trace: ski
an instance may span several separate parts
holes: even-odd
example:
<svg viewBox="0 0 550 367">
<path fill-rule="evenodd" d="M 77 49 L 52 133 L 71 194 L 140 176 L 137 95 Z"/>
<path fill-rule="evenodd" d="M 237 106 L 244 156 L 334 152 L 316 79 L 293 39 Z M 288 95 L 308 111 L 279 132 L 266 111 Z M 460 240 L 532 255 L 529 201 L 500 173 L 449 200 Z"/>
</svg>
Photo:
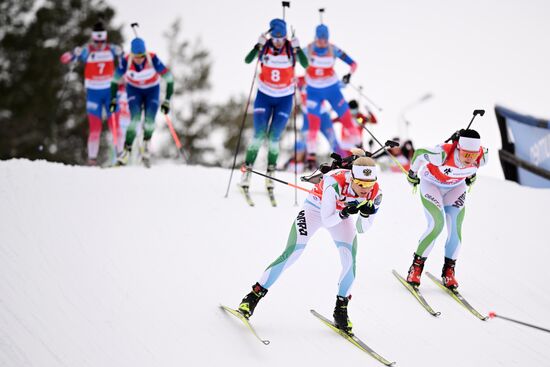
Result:
<svg viewBox="0 0 550 367">
<path fill-rule="evenodd" d="M 257 333 L 253 327 L 248 319 L 240 312 L 236 310 L 226 306 L 222 305 L 220 305 L 221 308 L 234 316 L 242 321 L 257 339 L 265 345 L 269 345 L 271 341 L 263 339 L 257 334 Z"/>
<path fill-rule="evenodd" d="M 442 289 L 447 293 L 460 304 L 470 312 L 478 318 L 483 321 L 488 320 L 488 316 L 484 316 L 468 303 L 464 297 L 455 289 L 450 289 L 444 286 L 441 280 L 437 278 L 429 272 L 425 274 L 438 285 Z"/>
<path fill-rule="evenodd" d="M 316 317 L 333 330 L 351 343 L 383 364 L 387 366 L 394 366 L 396 362 L 391 362 L 386 359 L 377 353 L 352 333 L 348 333 L 336 327 L 333 322 L 323 316 L 314 310 L 313 309 L 309 311 Z"/>
<path fill-rule="evenodd" d="M 269 199 L 272 206 L 275 207 L 277 206 L 277 203 L 275 198 L 274 193 L 273 187 L 268 187 L 267 190 Z"/>
<path fill-rule="evenodd" d="M 240 190 L 249 206 L 254 207 L 255 204 L 254 203 L 250 195 L 249 188 L 248 186 L 244 186 L 238 185 Z"/>
<path fill-rule="evenodd" d="M 437 312 L 432 309 L 432 308 L 427 302 L 423 296 L 418 288 L 414 287 L 405 280 L 396 270 L 391 270 L 394 275 L 407 290 L 414 296 L 423 307 L 425 310 L 429 312 L 432 316 L 437 317 L 442 313 Z"/>
</svg>

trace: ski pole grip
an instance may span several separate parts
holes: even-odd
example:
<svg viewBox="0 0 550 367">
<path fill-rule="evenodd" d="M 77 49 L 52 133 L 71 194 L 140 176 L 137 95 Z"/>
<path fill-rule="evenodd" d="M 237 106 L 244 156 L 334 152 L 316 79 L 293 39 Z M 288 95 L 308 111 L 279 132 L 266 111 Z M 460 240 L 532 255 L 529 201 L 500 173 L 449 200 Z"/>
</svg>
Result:
<svg viewBox="0 0 550 367">
<path fill-rule="evenodd" d="M 476 115 L 484 116 L 485 110 L 481 109 L 477 109 L 473 111 L 473 114 Z"/>
</svg>

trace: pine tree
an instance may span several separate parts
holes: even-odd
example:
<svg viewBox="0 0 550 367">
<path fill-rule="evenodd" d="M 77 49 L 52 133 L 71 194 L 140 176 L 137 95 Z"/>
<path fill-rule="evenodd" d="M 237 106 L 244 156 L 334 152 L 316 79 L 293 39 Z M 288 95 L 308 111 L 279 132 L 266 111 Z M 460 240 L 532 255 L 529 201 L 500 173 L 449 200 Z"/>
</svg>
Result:
<svg viewBox="0 0 550 367">
<path fill-rule="evenodd" d="M 189 159 L 189 163 L 212 164 L 214 159 L 207 152 L 212 152 L 210 120 L 210 106 L 207 93 L 211 87 L 209 79 L 211 68 L 210 54 L 202 45 L 200 40 L 193 42 L 181 39 L 181 19 L 177 18 L 171 25 L 169 29 L 164 35 L 168 43 L 168 62 L 170 69 L 174 76 L 175 87 L 172 106 L 174 118 L 173 123 Z M 174 143 L 165 143 L 161 152 L 164 156 L 173 155 L 176 150 Z"/>
<path fill-rule="evenodd" d="M 227 167 L 232 167 L 234 156 L 239 140 L 239 136 L 241 128 L 244 110 L 247 101 L 245 96 L 231 97 L 226 103 L 215 106 L 212 116 L 211 123 L 212 128 L 218 135 L 223 144 L 216 146 L 216 165 Z M 239 153 L 237 157 L 237 167 L 244 161 L 247 144 L 251 141 L 253 133 L 253 116 L 251 112 L 253 100 L 250 102 L 249 109 L 246 113 L 244 126 L 239 146 Z"/>
<path fill-rule="evenodd" d="M 101 19 L 109 32 L 109 42 L 118 43 L 122 40 L 120 30 L 111 26 L 115 11 L 102 0 L 48 0 L 41 2 L 37 10 L 31 10 L 35 2 L 27 0 L 7 0 L 0 5 L 2 23 L 9 25 L 0 31 L 0 96 L 0 125 L 2 129 L 0 136 L 0 159 L 16 157 L 24 157 L 32 159 L 45 159 L 69 163 L 83 163 L 88 129 L 85 108 L 85 97 L 82 76 L 82 65 L 73 70 L 60 63 L 59 58 L 63 52 L 84 44 L 89 40 L 93 24 Z"/>
</svg>

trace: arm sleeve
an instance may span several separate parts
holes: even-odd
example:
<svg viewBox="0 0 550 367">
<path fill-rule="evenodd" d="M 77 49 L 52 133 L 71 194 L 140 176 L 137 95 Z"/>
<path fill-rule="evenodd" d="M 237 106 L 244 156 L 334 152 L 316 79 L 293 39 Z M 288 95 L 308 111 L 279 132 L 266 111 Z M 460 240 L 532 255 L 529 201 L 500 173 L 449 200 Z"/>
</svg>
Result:
<svg viewBox="0 0 550 367">
<path fill-rule="evenodd" d="M 439 145 L 435 147 L 430 149 L 421 148 L 416 150 L 413 156 L 411 163 L 411 170 L 416 173 L 425 165 L 428 163 L 430 163 L 436 166 L 441 166 L 446 158 L 446 154 L 442 147 Z"/>
<path fill-rule="evenodd" d="M 118 79 L 116 82 L 114 78 L 111 82 L 110 88 L 110 92 L 111 100 L 115 99 L 117 95 L 118 87 Z"/>
<path fill-rule="evenodd" d="M 161 76 L 166 81 L 167 85 L 166 90 L 166 94 L 165 99 L 169 101 L 173 93 L 174 87 L 174 79 L 172 73 L 167 69 L 166 68 L 167 72 Z"/>
<path fill-rule="evenodd" d="M 82 50 L 79 56 L 76 56 L 77 60 L 81 62 L 86 63 L 89 53 L 88 45 L 87 44 L 83 46 L 82 45 Z"/>
<path fill-rule="evenodd" d="M 122 61 L 124 54 L 122 47 L 118 45 L 114 44 L 110 44 L 110 48 L 114 58 L 116 61 L 116 65 L 120 65 L 122 62 Z"/>
<path fill-rule="evenodd" d="M 124 57 L 120 59 L 120 63 L 117 66 L 112 80 L 118 82 L 126 72 L 127 70 L 128 64 L 128 60 Z"/>
<path fill-rule="evenodd" d="M 350 57 L 343 51 L 336 46 L 333 46 L 334 54 L 335 56 L 339 58 L 346 63 L 346 64 L 351 65 L 354 63 L 354 60 Z"/>
<path fill-rule="evenodd" d="M 297 54 L 298 60 L 300 64 L 304 69 L 308 67 L 309 65 L 308 59 L 306 55 L 302 49 L 300 48 L 297 49 Z"/>
<path fill-rule="evenodd" d="M 372 226 L 382 200 L 382 194 L 381 189 L 373 200 L 373 204 L 375 208 L 375 213 L 370 215 L 367 217 L 363 217 L 362 215 L 358 215 L 358 217 L 356 223 L 356 228 L 358 233 L 363 233 L 365 232 Z"/>
<path fill-rule="evenodd" d="M 119 82 L 122 77 L 125 73 L 127 68 L 127 61 L 125 58 L 121 58 L 120 62 L 116 68 L 115 71 L 113 78 L 111 82 L 111 99 L 116 98 L 118 89 Z"/>
<path fill-rule="evenodd" d="M 254 46 L 254 47 L 245 57 L 245 63 L 248 64 L 252 62 L 256 57 L 259 51 L 259 46 L 258 44 Z"/>
<path fill-rule="evenodd" d="M 342 220 L 339 215 L 339 212 L 336 208 L 336 206 L 338 195 L 335 188 L 339 185 L 333 179 L 329 178 L 325 178 L 323 190 L 323 195 L 321 203 L 321 217 L 323 225 L 327 228 L 333 227 L 335 225 L 341 222 Z"/>
<path fill-rule="evenodd" d="M 160 59 L 155 55 L 152 56 L 151 60 L 154 67 L 158 74 L 159 74 L 162 76 L 167 73 L 169 72 L 168 68 L 164 65 Z"/>
</svg>

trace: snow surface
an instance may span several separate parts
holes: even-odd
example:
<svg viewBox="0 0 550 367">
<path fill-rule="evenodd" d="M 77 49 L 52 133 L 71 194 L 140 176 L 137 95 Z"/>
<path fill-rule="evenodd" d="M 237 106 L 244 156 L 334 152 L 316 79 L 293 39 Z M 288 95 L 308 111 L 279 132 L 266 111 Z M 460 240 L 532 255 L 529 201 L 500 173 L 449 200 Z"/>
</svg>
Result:
<svg viewBox="0 0 550 367">
<path fill-rule="evenodd" d="M 298 210 L 294 205 L 294 191 L 282 185 L 277 186 L 279 208 L 270 207 L 260 178 L 253 181 L 256 208 L 249 208 L 233 185 L 228 199 L 224 197 L 229 171 L 223 169 L 167 165 L 144 168 L 104 169 L 68 166 L 40 161 L 13 160 L 0 162 L 0 366 L 265 366 L 377 366 L 381 364 L 342 339 L 308 313 L 311 307 L 330 317 L 334 304 L 340 267 L 337 252 L 327 232 L 321 231 L 310 243 L 302 258 L 282 276 L 258 306 L 252 320 L 260 335 L 271 340 L 269 347 L 258 342 L 239 321 L 219 309 L 220 302 L 235 307 L 266 266 L 282 252 L 291 223 Z M 373 229 L 359 238 L 356 281 L 349 311 L 356 333 L 381 354 L 403 366 L 550 366 L 549 334 L 498 319 L 482 322 L 467 312 L 426 278 L 421 286 L 426 297 L 442 315 L 439 319 L 428 315 L 390 273 L 393 267 L 404 273 L 409 266 L 418 238 L 426 226 L 421 207 L 401 175 L 381 174 L 384 201 Z M 550 254 L 547 223 L 550 191 L 525 187 L 482 175 L 469 195 L 464 230 L 464 244 L 456 269 L 462 292 L 483 314 L 490 311 L 550 328 L 550 291 L 547 265 Z M 438 275 L 442 264 L 444 241 L 440 239 L 425 268 Z M 279 177 L 293 181 L 292 175 L 281 173 Z"/>
</svg>

